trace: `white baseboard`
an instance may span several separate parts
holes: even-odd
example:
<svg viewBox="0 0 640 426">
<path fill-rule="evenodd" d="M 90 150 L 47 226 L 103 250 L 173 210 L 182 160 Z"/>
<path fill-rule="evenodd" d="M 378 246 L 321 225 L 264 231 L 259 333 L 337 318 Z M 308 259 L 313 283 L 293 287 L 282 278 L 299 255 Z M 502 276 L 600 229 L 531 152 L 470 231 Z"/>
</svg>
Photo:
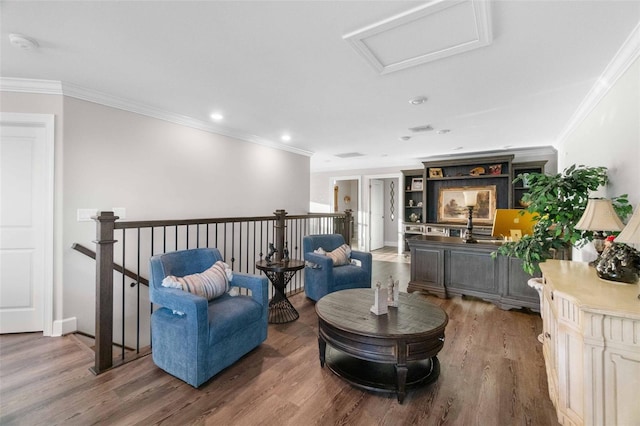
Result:
<svg viewBox="0 0 640 426">
<path fill-rule="evenodd" d="M 77 321 L 76 317 L 71 317 L 73 318 L 69 318 L 61 320 L 55 320 L 53 323 L 52 336 L 56 337 L 72 333 L 77 331 Z"/>
<path fill-rule="evenodd" d="M 384 241 L 384 246 L 396 247 L 398 246 L 398 242 L 397 240 L 395 241 Z"/>
</svg>

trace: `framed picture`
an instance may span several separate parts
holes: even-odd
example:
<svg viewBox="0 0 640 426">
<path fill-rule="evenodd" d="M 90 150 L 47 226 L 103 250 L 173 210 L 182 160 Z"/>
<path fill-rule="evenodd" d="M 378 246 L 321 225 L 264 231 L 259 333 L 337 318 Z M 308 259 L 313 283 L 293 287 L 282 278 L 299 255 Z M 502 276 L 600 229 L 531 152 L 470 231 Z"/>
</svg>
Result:
<svg viewBox="0 0 640 426">
<path fill-rule="evenodd" d="M 496 185 L 488 185 L 490 186 L 470 187 L 463 187 L 441 188 L 439 193 L 437 217 L 437 222 L 450 223 L 466 223 L 468 216 L 468 210 L 465 206 L 463 191 L 478 191 L 477 196 L 477 203 L 473 211 L 473 223 L 480 225 L 492 225 L 496 207 Z"/>
<path fill-rule="evenodd" d="M 443 172 L 441 168 L 429 168 L 429 177 L 432 178 L 442 178 L 443 176 Z"/>
<path fill-rule="evenodd" d="M 423 190 L 423 178 L 413 178 L 412 181 L 411 190 L 414 191 L 419 191 Z"/>
</svg>

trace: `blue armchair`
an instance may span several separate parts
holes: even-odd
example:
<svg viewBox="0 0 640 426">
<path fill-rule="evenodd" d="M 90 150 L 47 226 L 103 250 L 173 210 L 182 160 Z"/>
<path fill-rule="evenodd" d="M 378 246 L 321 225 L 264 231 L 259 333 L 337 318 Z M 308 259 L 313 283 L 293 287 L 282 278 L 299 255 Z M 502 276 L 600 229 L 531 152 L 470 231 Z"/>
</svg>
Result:
<svg viewBox="0 0 640 426">
<path fill-rule="evenodd" d="M 203 272 L 223 257 L 216 248 L 199 248 L 156 255 L 151 258 L 150 301 L 163 307 L 154 311 L 151 317 L 152 345 L 153 362 L 160 368 L 193 386 L 198 387 L 223 369 L 231 365 L 266 339 L 267 335 L 268 301 L 268 285 L 266 277 L 262 277 L 234 272 L 230 285 L 250 289 L 251 295 L 232 296 L 227 293 L 210 301 L 205 298 L 179 289 L 162 287 L 162 281 L 167 275 L 182 276 Z"/>
<path fill-rule="evenodd" d="M 350 264 L 334 267 L 332 259 L 327 256 L 313 253 L 317 249 L 321 247 L 327 252 L 332 251 L 345 243 L 343 236 L 339 234 L 330 234 L 326 235 L 311 235 L 303 237 L 303 255 L 307 265 L 304 270 L 305 278 L 304 288 L 306 296 L 310 299 L 316 301 L 325 295 L 340 290 L 354 288 L 370 288 L 372 276 L 372 255 L 368 253 L 351 250 L 351 258 L 361 261 L 360 266 Z"/>
</svg>

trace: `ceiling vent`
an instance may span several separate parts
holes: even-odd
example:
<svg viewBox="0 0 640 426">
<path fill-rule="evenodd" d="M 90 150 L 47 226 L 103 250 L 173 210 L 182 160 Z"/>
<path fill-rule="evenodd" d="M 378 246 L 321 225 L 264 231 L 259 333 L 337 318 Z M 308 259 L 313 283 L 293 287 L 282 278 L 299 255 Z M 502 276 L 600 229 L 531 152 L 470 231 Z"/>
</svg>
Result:
<svg viewBox="0 0 640 426">
<path fill-rule="evenodd" d="M 432 131 L 433 129 L 434 128 L 430 125 L 422 125 L 424 126 L 420 126 L 409 128 L 408 130 L 415 133 L 422 132 Z"/>
<path fill-rule="evenodd" d="M 345 159 L 348 158 L 360 157 L 364 156 L 364 154 L 356 152 L 350 152 L 352 153 L 347 153 L 337 154 L 334 156 Z"/>
<path fill-rule="evenodd" d="M 370 25 L 343 36 L 343 38 L 381 74 L 386 74 L 486 46 L 492 43 L 492 36 L 489 1 L 485 0 L 436 0 Z"/>
</svg>

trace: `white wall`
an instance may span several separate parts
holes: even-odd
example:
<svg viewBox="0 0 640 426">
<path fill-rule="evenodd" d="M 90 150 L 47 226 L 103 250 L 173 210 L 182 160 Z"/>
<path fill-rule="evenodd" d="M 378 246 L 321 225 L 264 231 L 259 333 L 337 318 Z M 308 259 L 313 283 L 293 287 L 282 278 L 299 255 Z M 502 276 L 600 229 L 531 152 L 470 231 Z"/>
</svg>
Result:
<svg viewBox="0 0 640 426">
<path fill-rule="evenodd" d="M 270 215 L 275 209 L 283 208 L 293 215 L 306 212 L 309 199 L 309 157 L 266 147 L 69 97 L 1 92 L 2 112 L 29 112 L 52 113 L 56 115 L 56 234 L 57 294 L 61 295 L 60 310 L 55 313 L 57 319 L 76 317 L 80 331 L 94 333 L 95 275 L 95 262 L 72 250 L 74 241 L 94 249 L 95 227 L 94 222 L 76 222 L 76 211 L 80 208 L 110 209 L 114 207 L 126 207 L 127 220 L 176 219 L 207 217 Z"/>
<path fill-rule="evenodd" d="M 559 168 L 563 169 L 573 164 L 583 164 L 589 166 L 604 166 L 608 168 L 609 184 L 599 196 L 608 198 L 627 193 L 634 208 L 640 201 L 640 58 L 633 63 L 611 88 L 605 96 L 586 117 L 565 139 L 559 148 Z"/>
<path fill-rule="evenodd" d="M 382 180 L 384 184 L 384 242 L 385 246 L 390 246 L 397 247 L 399 243 L 398 241 L 399 233 L 399 224 L 402 220 L 403 209 L 399 202 L 400 198 L 399 195 L 402 191 L 402 187 L 397 178 L 386 178 Z M 394 220 L 391 216 L 391 185 L 392 181 L 394 186 L 393 194 L 394 206 Z M 401 189 L 399 192 L 398 188 Z"/>
</svg>

